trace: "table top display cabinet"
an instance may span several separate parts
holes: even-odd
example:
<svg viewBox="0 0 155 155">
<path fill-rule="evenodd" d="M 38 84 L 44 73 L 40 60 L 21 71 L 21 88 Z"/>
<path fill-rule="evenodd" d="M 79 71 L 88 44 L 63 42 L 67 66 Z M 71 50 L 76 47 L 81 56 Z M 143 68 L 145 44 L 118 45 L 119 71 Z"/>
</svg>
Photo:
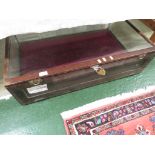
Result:
<svg viewBox="0 0 155 155">
<path fill-rule="evenodd" d="M 39 101 L 47 98 L 52 97 L 99 84 L 113 80 L 136 74 L 142 71 L 155 55 L 155 49 L 154 42 L 151 36 L 154 32 L 150 27 L 141 20 L 130 20 L 126 21 L 122 21 L 108 24 L 88 25 L 81 26 L 40 33 L 36 33 L 22 34 L 10 36 L 5 39 L 5 52 L 4 75 L 5 86 L 16 99 L 22 104 L 27 104 Z"/>
</svg>

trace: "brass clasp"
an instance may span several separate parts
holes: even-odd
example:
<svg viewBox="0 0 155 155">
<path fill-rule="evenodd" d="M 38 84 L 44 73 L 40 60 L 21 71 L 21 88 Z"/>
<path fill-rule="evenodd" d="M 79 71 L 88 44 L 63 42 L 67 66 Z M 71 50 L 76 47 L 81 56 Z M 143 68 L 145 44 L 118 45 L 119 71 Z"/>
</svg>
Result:
<svg viewBox="0 0 155 155">
<path fill-rule="evenodd" d="M 36 79 L 29 81 L 29 83 L 30 85 L 34 85 L 35 86 L 40 84 L 43 80 L 39 78 L 37 79 Z"/>
<path fill-rule="evenodd" d="M 106 74 L 106 70 L 102 67 L 98 65 L 93 66 L 91 68 L 99 75 L 105 76 Z"/>
</svg>

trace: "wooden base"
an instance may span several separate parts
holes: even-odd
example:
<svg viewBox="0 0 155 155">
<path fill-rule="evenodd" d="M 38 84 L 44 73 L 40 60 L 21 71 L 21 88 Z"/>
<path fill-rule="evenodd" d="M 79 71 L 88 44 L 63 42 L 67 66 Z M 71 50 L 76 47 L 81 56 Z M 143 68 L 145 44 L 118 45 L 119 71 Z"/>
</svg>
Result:
<svg viewBox="0 0 155 155">
<path fill-rule="evenodd" d="M 136 74 L 141 72 L 144 68 L 150 61 L 153 57 L 154 52 L 153 54 L 149 54 L 143 58 L 136 57 L 125 60 L 120 61 L 109 64 L 103 66 L 106 71 L 106 75 L 104 76 L 99 75 L 91 68 L 83 70 L 77 71 L 63 75 L 64 76 L 60 75 L 53 77 L 48 77 L 43 80 L 40 85 L 48 84 L 47 85 L 48 89 L 47 91 L 43 91 L 39 93 L 31 94 L 28 93 L 27 88 L 31 87 L 31 85 L 27 83 L 22 83 L 15 86 L 16 85 L 8 86 L 7 88 L 20 103 L 24 105 L 39 101 L 47 98 L 65 94 L 71 92 L 85 88 L 93 86 L 107 82 L 125 77 Z"/>
</svg>

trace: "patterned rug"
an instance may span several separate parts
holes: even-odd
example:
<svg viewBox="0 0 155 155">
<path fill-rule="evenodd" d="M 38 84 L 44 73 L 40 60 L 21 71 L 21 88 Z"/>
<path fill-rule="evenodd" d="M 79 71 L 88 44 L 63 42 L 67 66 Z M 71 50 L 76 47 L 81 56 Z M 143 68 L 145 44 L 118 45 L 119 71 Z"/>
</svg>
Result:
<svg viewBox="0 0 155 155">
<path fill-rule="evenodd" d="M 65 112 L 61 114 L 64 120 L 64 124 L 66 129 L 67 134 L 74 135 L 155 135 L 155 87 L 150 87 L 146 89 L 141 89 L 132 93 L 128 93 L 109 98 L 103 99 L 75 109 Z"/>
</svg>

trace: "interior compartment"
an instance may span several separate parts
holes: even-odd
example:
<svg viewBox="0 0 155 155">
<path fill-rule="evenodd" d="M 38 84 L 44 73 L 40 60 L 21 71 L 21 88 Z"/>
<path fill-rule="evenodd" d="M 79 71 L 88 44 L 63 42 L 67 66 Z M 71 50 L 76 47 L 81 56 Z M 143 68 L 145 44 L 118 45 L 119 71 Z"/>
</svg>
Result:
<svg viewBox="0 0 155 155">
<path fill-rule="evenodd" d="M 104 29 L 106 30 L 94 31 L 96 32 L 90 32 L 73 35 L 60 37 L 52 39 L 47 39 L 29 42 L 22 43 L 20 46 L 20 55 L 21 67 L 20 69 L 22 74 L 26 73 L 30 71 L 40 69 L 52 67 L 78 61 L 85 60 L 87 59 L 110 54 L 114 52 L 122 51 L 125 49 L 108 29 Z"/>
</svg>

